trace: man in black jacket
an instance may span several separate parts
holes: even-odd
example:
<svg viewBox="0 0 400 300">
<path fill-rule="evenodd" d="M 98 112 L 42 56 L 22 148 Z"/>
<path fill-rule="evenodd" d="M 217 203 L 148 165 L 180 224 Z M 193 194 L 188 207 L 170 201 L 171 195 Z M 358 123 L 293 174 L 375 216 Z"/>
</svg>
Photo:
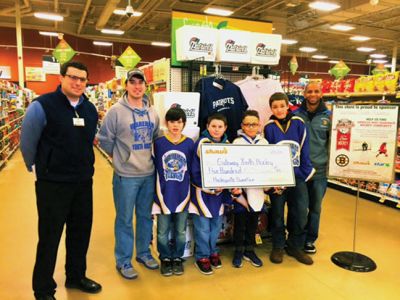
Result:
<svg viewBox="0 0 400 300">
<path fill-rule="evenodd" d="M 61 84 L 55 92 L 42 95 L 33 101 L 28 108 L 22 125 L 21 142 L 21 149 L 27 169 L 36 173 L 36 180 L 35 184 L 39 227 L 39 238 L 33 275 L 33 288 L 36 299 L 54 300 L 55 289 L 57 285 L 53 278 L 58 248 L 63 229 L 66 223 L 66 287 L 78 289 L 84 292 L 95 293 L 101 291 L 101 285 L 86 277 L 86 256 L 88 248 L 92 223 L 92 178 L 94 171 L 94 160 L 93 143 L 98 117 L 95 106 L 89 102 L 84 93 L 88 77 L 88 71 L 86 66 L 78 62 L 70 62 L 62 65 L 60 78 Z"/>
</svg>

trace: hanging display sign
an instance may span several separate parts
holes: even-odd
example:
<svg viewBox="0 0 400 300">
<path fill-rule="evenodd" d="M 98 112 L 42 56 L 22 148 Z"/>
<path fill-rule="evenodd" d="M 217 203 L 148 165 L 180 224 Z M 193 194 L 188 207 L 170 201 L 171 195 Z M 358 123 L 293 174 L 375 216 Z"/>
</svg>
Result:
<svg viewBox="0 0 400 300">
<path fill-rule="evenodd" d="M 25 80 L 28 81 L 45 81 L 46 79 L 45 73 L 44 73 L 42 68 L 38 67 L 25 67 Z"/>
<path fill-rule="evenodd" d="M 216 61 L 221 62 L 235 62 L 250 63 L 251 57 L 250 49 L 251 47 L 251 42 L 250 33 L 248 32 L 236 30 L 231 30 L 220 29 L 218 32 L 218 41 Z"/>
<path fill-rule="evenodd" d="M 118 60 L 125 68 L 130 69 L 134 68 L 141 60 L 141 58 L 129 45 L 126 49 L 118 59 Z"/>
<path fill-rule="evenodd" d="M 331 177 L 348 178 L 371 181 L 384 182 L 393 182 L 394 178 L 394 166 L 396 151 L 396 147 L 398 119 L 398 106 L 382 105 L 334 105 L 333 110 L 330 151 L 329 169 L 328 176 Z"/>
<path fill-rule="evenodd" d="M 70 45 L 63 39 L 62 39 L 53 51 L 53 57 L 55 57 L 60 64 L 63 64 L 71 60 L 76 53 Z"/>
<path fill-rule="evenodd" d="M 125 79 L 127 78 L 127 74 L 128 70 L 124 67 L 120 66 L 115 66 L 115 78 L 120 79 Z"/>
<path fill-rule="evenodd" d="M 295 55 L 290 59 L 289 64 L 289 68 L 292 74 L 292 75 L 296 75 L 295 74 L 298 68 L 298 62 L 296 57 Z"/>
<path fill-rule="evenodd" d="M 198 29 L 204 27 L 208 28 L 221 29 L 237 30 L 253 32 L 265 33 L 269 34 L 272 33 L 272 23 L 268 22 L 262 22 L 254 21 L 232 18 L 189 13 L 173 11 L 171 21 L 171 66 L 180 66 L 182 65 L 179 59 L 177 59 L 177 50 L 180 46 L 180 41 L 177 40 L 177 33 L 178 29 L 184 26 L 194 26 L 196 30 L 191 33 L 197 33 Z"/>
<path fill-rule="evenodd" d="M 211 188 L 258 187 L 281 186 L 295 186 L 295 181 L 290 148 L 288 145 L 248 145 L 226 144 L 202 144 L 200 149 L 201 153 L 201 162 L 202 184 L 203 188 Z"/>
<path fill-rule="evenodd" d="M 165 58 L 159 60 L 157 60 L 153 62 L 153 72 L 152 81 L 155 82 L 169 82 L 170 66 L 170 60 Z"/>
<path fill-rule="evenodd" d="M 50 55 L 43 55 L 42 58 L 42 64 L 43 72 L 46 74 L 52 74 L 59 75 L 60 73 L 60 63 L 57 62 L 56 58 Z"/>
<path fill-rule="evenodd" d="M 329 70 L 329 73 L 335 77 L 336 79 L 340 79 L 344 77 L 349 73 L 351 69 L 341 60 L 334 67 Z"/>
<path fill-rule="evenodd" d="M 9 66 L 0 66 L 0 79 L 11 79 L 11 67 Z"/>
<path fill-rule="evenodd" d="M 215 61 L 216 56 L 217 42 L 217 35 L 218 31 L 216 29 L 204 27 L 192 26 L 187 26 L 187 25 L 178 29 L 176 33 L 176 52 L 177 60 L 182 61 L 194 60 L 209 61 Z"/>
<path fill-rule="evenodd" d="M 251 47 L 250 45 L 251 62 L 252 64 L 271 65 L 275 65 L 279 64 L 281 46 L 282 36 L 275 34 L 271 34 L 251 33 Z"/>
</svg>

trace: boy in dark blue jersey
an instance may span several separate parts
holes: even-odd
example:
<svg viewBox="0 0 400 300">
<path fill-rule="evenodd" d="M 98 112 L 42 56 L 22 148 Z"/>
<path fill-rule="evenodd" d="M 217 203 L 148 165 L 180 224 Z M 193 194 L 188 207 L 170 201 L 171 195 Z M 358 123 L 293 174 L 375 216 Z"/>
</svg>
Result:
<svg viewBox="0 0 400 300">
<path fill-rule="evenodd" d="M 264 129 L 264 135 L 266 140 L 271 144 L 286 144 L 290 146 L 294 171 L 296 179 L 296 186 L 287 188 L 276 188 L 271 195 L 271 227 L 273 248 L 270 257 L 271 262 L 280 264 L 283 260 L 283 249 L 286 248 L 288 255 L 293 257 L 300 262 L 307 265 L 311 265 L 313 261 L 308 255 L 303 252 L 303 248 L 305 239 L 305 227 L 307 223 L 308 203 L 306 182 L 314 175 L 315 171 L 311 163 L 309 152 L 309 140 L 304 122 L 300 117 L 295 116 L 289 111 L 288 98 L 285 93 L 275 93 L 270 98 L 269 103 L 273 114 Z M 288 206 L 287 224 L 288 238 L 286 238 L 284 219 L 284 212 L 285 202 Z"/>
<path fill-rule="evenodd" d="M 218 250 L 216 246 L 217 241 L 222 225 L 222 219 L 224 211 L 224 202 L 232 202 L 231 197 L 228 191 L 223 189 L 217 189 L 211 190 L 202 187 L 201 160 L 201 152 L 200 154 L 201 145 L 205 143 L 228 143 L 227 136 L 225 132 L 227 128 L 227 120 L 224 115 L 217 113 L 208 117 L 207 124 L 207 129 L 202 132 L 200 138 L 196 143 L 191 168 L 191 178 L 192 184 L 191 193 L 191 201 L 189 211 L 193 217 L 195 245 L 195 265 L 202 274 L 208 275 L 213 274 L 212 267 L 219 268 L 222 266 Z"/>
<path fill-rule="evenodd" d="M 157 220 L 157 245 L 161 263 L 160 273 L 165 276 L 176 275 L 182 275 L 184 271 L 182 261 L 182 257 L 184 253 L 186 234 L 186 223 L 190 198 L 190 178 L 189 174 L 190 166 L 194 149 L 194 142 L 182 134 L 186 121 L 186 116 L 184 111 L 180 108 L 171 108 L 167 111 L 165 119 L 168 131 L 154 142 L 154 156 L 156 171 L 156 187 L 155 200 L 153 206 L 153 213 L 158 215 Z M 169 241 L 169 234 L 171 232 L 175 242 L 171 245 Z M 172 223 L 174 227 L 170 230 L 171 225 Z"/>
</svg>

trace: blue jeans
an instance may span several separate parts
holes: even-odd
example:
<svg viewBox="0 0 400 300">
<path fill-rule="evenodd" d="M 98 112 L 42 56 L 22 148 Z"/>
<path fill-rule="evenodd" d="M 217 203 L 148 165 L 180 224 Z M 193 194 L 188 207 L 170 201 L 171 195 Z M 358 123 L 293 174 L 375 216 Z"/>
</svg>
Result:
<svg viewBox="0 0 400 300">
<path fill-rule="evenodd" d="M 310 180 L 307 184 L 308 195 L 309 199 L 309 204 L 308 221 L 306 227 L 307 232 L 305 242 L 313 243 L 317 240 L 318 236 L 320 220 L 322 201 L 326 191 L 327 187 L 327 178 L 320 178 L 318 179 Z"/>
<path fill-rule="evenodd" d="M 308 200 L 306 183 L 298 180 L 296 182 L 296 186 L 288 188 L 281 195 L 273 194 L 271 196 L 271 228 L 273 248 L 283 249 L 286 244 L 290 247 L 298 249 L 302 249 L 305 242 L 305 227 L 307 222 Z M 286 228 L 288 232 L 288 236 L 286 241 L 286 235 L 284 219 L 284 213 L 285 203 L 287 203 L 288 209 L 287 220 L 287 224 Z"/>
<path fill-rule="evenodd" d="M 183 212 L 164 215 L 162 214 L 157 215 L 157 245 L 159 256 L 161 260 L 168 258 L 181 258 L 184 254 L 186 238 L 186 226 L 188 213 L 189 212 L 185 211 Z M 173 245 L 170 244 L 169 233 L 170 231 L 174 241 Z"/>
<path fill-rule="evenodd" d="M 195 243 L 195 259 L 197 260 L 203 258 L 209 258 L 211 255 L 220 252 L 216 245 L 222 226 L 223 216 L 213 217 L 215 218 L 209 218 L 193 214 L 194 237 Z"/>
<path fill-rule="evenodd" d="M 154 175 L 143 177 L 123 177 L 114 173 L 113 180 L 113 188 L 114 202 L 116 211 L 115 228 L 115 254 L 117 266 L 121 266 L 127 263 L 131 263 L 133 252 L 134 235 L 133 224 L 133 212 L 135 209 L 136 221 L 136 257 L 142 257 L 151 253 L 149 247 L 152 236 L 152 224 L 153 224 L 151 212 L 154 195 L 154 190 L 155 182 Z"/>
</svg>

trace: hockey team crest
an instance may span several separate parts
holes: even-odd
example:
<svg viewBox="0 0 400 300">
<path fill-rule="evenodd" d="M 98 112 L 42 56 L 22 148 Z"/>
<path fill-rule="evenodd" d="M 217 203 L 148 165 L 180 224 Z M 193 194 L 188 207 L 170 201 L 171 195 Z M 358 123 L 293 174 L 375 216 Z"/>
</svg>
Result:
<svg viewBox="0 0 400 300">
<path fill-rule="evenodd" d="M 297 143 L 298 142 L 285 140 L 278 143 L 277 142 L 278 146 L 280 144 L 289 145 L 290 147 L 291 154 L 292 158 L 293 167 L 299 167 L 300 165 L 300 145 Z"/>
<path fill-rule="evenodd" d="M 166 152 L 162 157 L 164 173 L 164 177 L 166 181 L 172 180 L 182 182 L 184 178 L 185 174 L 187 170 L 187 165 L 186 158 L 185 154 L 180 151 L 175 150 L 171 150 L 171 151 Z"/>
<path fill-rule="evenodd" d="M 135 150 L 151 149 L 152 141 L 152 137 L 154 126 L 153 122 L 147 121 L 138 121 L 140 122 L 135 122 L 130 125 L 134 138 L 134 144 L 132 145 L 132 149 Z"/>
</svg>

